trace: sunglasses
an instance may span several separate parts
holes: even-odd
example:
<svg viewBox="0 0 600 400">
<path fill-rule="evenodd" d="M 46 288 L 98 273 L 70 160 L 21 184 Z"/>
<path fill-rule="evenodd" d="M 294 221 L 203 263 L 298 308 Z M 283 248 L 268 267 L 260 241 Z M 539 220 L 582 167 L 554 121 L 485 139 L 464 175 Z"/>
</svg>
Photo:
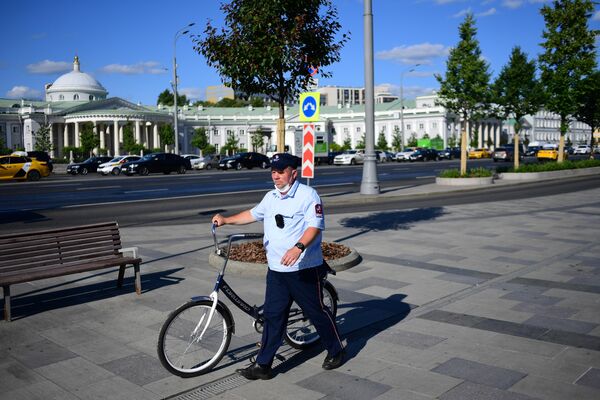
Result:
<svg viewBox="0 0 600 400">
<path fill-rule="evenodd" d="M 284 220 L 284 219 L 283 215 L 279 214 L 276 214 L 275 217 L 276 224 L 278 228 L 283 229 L 285 225 Z"/>
</svg>

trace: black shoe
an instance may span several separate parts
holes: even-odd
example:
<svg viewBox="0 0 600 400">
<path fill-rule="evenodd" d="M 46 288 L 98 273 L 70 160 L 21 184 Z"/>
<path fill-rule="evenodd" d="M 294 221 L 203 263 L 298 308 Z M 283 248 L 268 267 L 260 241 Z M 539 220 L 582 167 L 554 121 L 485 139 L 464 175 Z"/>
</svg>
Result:
<svg viewBox="0 0 600 400">
<path fill-rule="evenodd" d="M 272 371 L 271 367 L 267 366 L 262 366 L 256 363 L 255 363 L 244 369 L 238 369 L 235 371 L 242 376 L 249 380 L 256 380 L 258 379 L 267 380 L 272 378 Z"/>
<path fill-rule="evenodd" d="M 334 356 L 330 356 L 328 355 L 325 359 L 322 365 L 322 368 L 326 370 L 330 370 L 335 369 L 339 367 L 343 364 L 345 355 L 345 350 L 343 349 Z"/>
</svg>

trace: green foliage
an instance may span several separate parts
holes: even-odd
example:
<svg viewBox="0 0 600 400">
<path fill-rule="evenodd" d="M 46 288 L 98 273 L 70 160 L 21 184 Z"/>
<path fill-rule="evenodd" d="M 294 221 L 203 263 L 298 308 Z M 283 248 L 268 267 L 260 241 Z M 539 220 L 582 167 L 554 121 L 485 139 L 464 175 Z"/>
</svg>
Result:
<svg viewBox="0 0 600 400">
<path fill-rule="evenodd" d="M 358 141 L 357 142 L 355 148 L 358 149 L 365 149 L 366 143 L 366 135 L 367 134 L 363 133 L 360 140 Z"/>
<path fill-rule="evenodd" d="M 65 159 L 69 159 L 71 151 L 73 152 L 73 159 L 75 162 L 79 162 L 83 161 L 89 157 L 89 152 L 84 151 L 84 149 L 80 147 L 70 146 L 66 146 L 64 147 L 63 148 L 63 152 Z"/>
<path fill-rule="evenodd" d="M 248 103 L 237 99 L 223 98 L 215 104 L 215 107 L 225 107 L 229 108 L 236 107 L 244 107 Z"/>
<path fill-rule="evenodd" d="M 384 132 L 380 132 L 378 136 L 378 139 L 377 143 L 376 148 L 382 150 L 386 150 L 388 149 L 388 145 L 387 140 L 385 136 Z"/>
<path fill-rule="evenodd" d="M 122 145 L 124 151 L 130 154 L 140 154 L 144 148 L 143 144 L 139 144 L 135 142 L 134 132 L 131 123 L 127 123 L 123 128 L 123 147 Z"/>
<path fill-rule="evenodd" d="M 453 136 L 448 137 L 447 141 L 448 147 L 456 147 L 457 145 L 457 139 L 455 135 L 451 135 Z"/>
<path fill-rule="evenodd" d="M 472 168 L 468 170 L 466 174 L 461 174 L 459 169 L 450 169 L 441 171 L 439 177 L 444 178 L 473 178 L 488 177 L 493 176 L 493 172 L 491 170 L 481 167 L 477 168 Z"/>
<path fill-rule="evenodd" d="M 407 142 L 407 146 L 410 147 L 416 147 L 418 143 L 418 139 L 417 138 L 416 133 L 412 133 L 408 139 Z"/>
<path fill-rule="evenodd" d="M 401 151 L 403 147 L 402 138 L 399 127 L 395 126 L 397 127 L 394 127 L 394 131 L 392 137 L 392 141 L 391 145 L 393 150 L 396 151 Z"/>
<path fill-rule="evenodd" d="M 340 41 L 336 41 L 336 35 L 341 27 L 336 9 L 330 0 L 315 0 L 300 2 L 296 0 L 263 1 L 255 0 L 232 0 L 221 4 L 221 9 L 224 14 L 224 28 L 218 30 L 209 20 L 202 36 L 192 36 L 195 51 L 203 55 L 209 65 L 215 67 L 226 85 L 251 95 L 261 93 L 270 96 L 279 104 L 280 119 L 284 117 L 284 105 L 287 100 L 295 98 L 300 91 L 306 90 L 311 78 L 308 72 L 307 63 L 319 66 L 319 77 L 328 78 L 332 75 L 323 68 L 340 60 L 340 51 L 348 37 L 345 33 Z"/>
<path fill-rule="evenodd" d="M 197 148 L 201 150 L 203 154 L 208 154 L 204 151 L 209 144 L 208 134 L 206 129 L 203 127 L 194 130 L 194 133 L 192 137 L 191 142 L 192 146 Z"/>
<path fill-rule="evenodd" d="M 580 87 L 579 82 L 592 73 L 596 65 L 595 38 L 600 31 L 588 29 L 588 21 L 594 10 L 594 3 L 590 0 L 555 0 L 551 5 L 544 5 L 540 11 L 545 21 L 544 40 L 541 44 L 545 52 L 539 58 L 541 73 L 541 79 L 545 89 L 545 108 L 561 116 L 560 132 L 563 137 L 568 130 L 570 119 L 577 111 L 579 93 Z"/>
<path fill-rule="evenodd" d="M 42 124 L 38 130 L 34 135 L 34 142 L 35 140 L 34 149 L 36 151 L 41 151 L 50 152 L 52 149 L 51 136 L 51 132 L 49 124 Z M 3 145 L 0 138 L 0 147 L 3 147 Z"/>
<path fill-rule="evenodd" d="M 161 146 L 163 149 L 165 145 L 174 145 L 175 141 L 174 131 L 171 125 L 169 124 L 165 124 L 160 127 L 159 131 L 159 135 Z"/>
<path fill-rule="evenodd" d="M 498 167 L 496 172 L 514 172 L 518 173 L 537 172 L 555 171 L 562 170 L 586 168 L 600 167 L 600 160 L 594 159 L 586 159 L 582 160 L 566 160 L 561 163 L 551 161 L 540 163 L 535 163 L 523 164 L 516 170 L 512 167 Z"/>
<path fill-rule="evenodd" d="M 600 71 L 596 70 L 580 82 L 578 91 L 576 115 L 578 119 L 589 125 L 591 128 L 590 146 L 593 146 L 593 132 L 600 127 Z"/>
<path fill-rule="evenodd" d="M 343 151 L 343 150 L 342 146 L 334 142 L 333 141 L 330 145 L 330 149 L 328 149 L 332 152 L 336 152 Z"/>
<path fill-rule="evenodd" d="M 207 154 L 205 155 L 211 154 L 215 154 L 216 152 L 216 148 L 214 145 L 210 144 L 208 144 L 203 150 L 203 154 Z"/>
<path fill-rule="evenodd" d="M 264 134 L 262 129 L 258 128 L 251 136 L 251 143 L 253 151 L 256 151 L 264 146 Z"/>
<path fill-rule="evenodd" d="M 227 132 L 227 137 L 226 142 L 223 146 L 221 150 L 222 154 L 224 152 L 228 154 L 235 154 L 239 149 L 239 139 L 234 135 L 236 134 L 232 131 Z"/>
<path fill-rule="evenodd" d="M 98 147 L 100 143 L 99 135 L 94 134 L 93 127 L 93 123 L 89 122 L 85 122 L 87 123 L 82 124 L 82 128 L 80 132 L 80 147 L 85 154 L 91 154 L 94 148 Z"/>
<path fill-rule="evenodd" d="M 160 93 L 157 100 L 157 104 L 162 104 L 166 106 L 173 106 L 174 104 L 174 97 L 173 92 L 172 92 L 167 89 L 164 90 L 164 91 Z M 188 103 L 188 99 L 187 99 L 186 95 L 182 95 L 178 94 L 177 96 L 178 100 L 178 106 L 180 106 Z"/>
<path fill-rule="evenodd" d="M 349 136 L 346 136 L 346 137 L 341 147 L 341 151 L 343 151 L 348 150 L 352 148 L 351 140 Z"/>
</svg>

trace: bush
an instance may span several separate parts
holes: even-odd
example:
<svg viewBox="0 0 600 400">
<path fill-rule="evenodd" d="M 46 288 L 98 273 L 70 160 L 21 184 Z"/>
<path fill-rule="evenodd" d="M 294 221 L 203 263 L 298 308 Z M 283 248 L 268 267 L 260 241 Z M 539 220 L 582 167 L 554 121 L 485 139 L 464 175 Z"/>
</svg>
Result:
<svg viewBox="0 0 600 400">
<path fill-rule="evenodd" d="M 453 169 L 445 170 L 441 171 L 439 177 L 444 178 L 470 178 L 489 177 L 493 176 L 493 172 L 491 170 L 484 168 L 481 167 L 469 169 L 465 175 L 461 175 L 459 169 Z"/>
<path fill-rule="evenodd" d="M 574 161 L 566 160 L 561 163 L 551 161 L 542 163 L 537 163 L 523 164 L 516 170 L 512 167 L 499 167 L 497 170 L 498 173 L 503 172 L 514 172 L 518 173 L 537 172 L 555 171 L 562 170 L 597 167 L 600 167 L 600 160 L 584 159 L 586 160 L 576 160 Z"/>
</svg>

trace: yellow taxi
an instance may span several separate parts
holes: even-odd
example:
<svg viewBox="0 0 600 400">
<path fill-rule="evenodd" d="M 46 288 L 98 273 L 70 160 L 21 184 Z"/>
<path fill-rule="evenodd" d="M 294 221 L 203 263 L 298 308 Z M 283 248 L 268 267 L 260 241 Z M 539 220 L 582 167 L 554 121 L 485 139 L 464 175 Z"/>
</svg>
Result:
<svg viewBox="0 0 600 400">
<path fill-rule="evenodd" d="M 14 153 L 10 155 L 0 156 L 0 180 L 22 180 L 37 181 L 42 177 L 46 177 L 51 173 L 47 163 L 39 161 L 37 159 L 28 157 L 18 153 Z"/>
<path fill-rule="evenodd" d="M 558 159 L 559 151 L 557 146 L 553 145 L 546 145 L 539 149 L 536 155 L 538 162 L 548 161 L 551 160 L 555 161 Z M 568 152 L 564 151 L 564 159 L 566 160 L 568 157 Z"/>
<path fill-rule="evenodd" d="M 479 148 L 471 150 L 468 153 L 468 158 L 473 159 L 489 158 L 491 157 L 491 153 L 488 149 L 482 148 Z"/>
</svg>

